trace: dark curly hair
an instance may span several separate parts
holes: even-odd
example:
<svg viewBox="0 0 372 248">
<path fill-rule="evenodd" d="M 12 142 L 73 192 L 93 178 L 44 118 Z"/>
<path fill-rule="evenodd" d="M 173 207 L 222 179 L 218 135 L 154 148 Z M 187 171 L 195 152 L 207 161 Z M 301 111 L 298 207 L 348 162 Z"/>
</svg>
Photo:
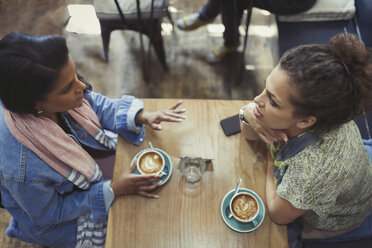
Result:
<svg viewBox="0 0 372 248">
<path fill-rule="evenodd" d="M 296 90 L 297 95 L 291 94 L 290 101 L 295 108 L 293 116 L 298 117 L 313 116 L 318 119 L 313 128 L 324 129 L 331 129 L 349 121 L 360 115 L 365 110 L 370 110 L 372 105 L 372 66 L 370 62 L 370 55 L 363 44 L 355 35 L 347 33 L 340 33 L 332 38 L 328 44 L 320 45 L 303 45 L 287 51 L 280 60 L 280 68 L 285 70 L 289 75 L 291 84 L 293 84 Z"/>
<path fill-rule="evenodd" d="M 35 114 L 34 104 L 38 101 L 42 100 L 48 93 L 52 91 L 56 81 L 59 77 L 61 68 L 68 62 L 68 49 L 64 38 L 57 36 L 34 36 L 18 32 L 13 32 L 3 37 L 0 43 L 0 98 L 6 108 L 13 112 Z"/>
</svg>

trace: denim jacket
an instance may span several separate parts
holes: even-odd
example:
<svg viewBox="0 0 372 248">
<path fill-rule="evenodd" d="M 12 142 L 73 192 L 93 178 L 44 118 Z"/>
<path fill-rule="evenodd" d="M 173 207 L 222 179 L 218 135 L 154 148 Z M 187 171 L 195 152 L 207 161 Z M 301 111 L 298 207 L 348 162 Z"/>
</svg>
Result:
<svg viewBox="0 0 372 248">
<path fill-rule="evenodd" d="M 23 241 L 47 246 L 60 247 L 75 247 L 77 240 L 77 219 L 82 216 L 92 215 L 94 224 L 102 223 L 105 231 L 108 215 L 108 211 L 114 197 L 108 181 L 103 180 L 91 186 L 89 190 L 78 189 L 64 177 L 50 167 L 34 153 L 15 139 L 8 129 L 4 119 L 2 104 L 0 100 L 0 173 L 2 204 L 13 217 L 7 231 L 8 236 L 17 238 Z M 121 135 L 129 141 L 137 145 L 141 144 L 144 138 L 144 127 L 136 126 L 134 119 L 136 114 L 143 108 L 143 102 L 135 97 L 126 95 L 118 99 L 111 99 L 94 92 L 88 92 L 85 96 L 95 111 L 101 123 L 102 127 L 113 135 L 117 133 Z M 65 120 L 72 134 L 77 142 L 96 149 L 107 150 L 92 137 L 65 112 L 61 115 Z"/>
</svg>

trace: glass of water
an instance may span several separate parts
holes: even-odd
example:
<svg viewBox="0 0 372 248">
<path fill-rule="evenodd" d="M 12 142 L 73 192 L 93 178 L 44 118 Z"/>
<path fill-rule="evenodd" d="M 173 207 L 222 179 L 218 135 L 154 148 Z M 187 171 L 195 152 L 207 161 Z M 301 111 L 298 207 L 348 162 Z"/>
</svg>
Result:
<svg viewBox="0 0 372 248">
<path fill-rule="evenodd" d="M 197 158 L 183 157 L 180 162 L 180 166 L 181 172 L 184 177 L 186 181 L 193 183 L 201 179 L 204 173 L 206 165 L 205 161 L 201 158 Z"/>
</svg>

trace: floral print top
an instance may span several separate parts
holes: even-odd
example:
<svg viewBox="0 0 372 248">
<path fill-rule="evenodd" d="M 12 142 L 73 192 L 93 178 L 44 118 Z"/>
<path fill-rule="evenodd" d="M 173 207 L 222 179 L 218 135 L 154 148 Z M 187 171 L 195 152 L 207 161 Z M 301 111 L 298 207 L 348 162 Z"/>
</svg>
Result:
<svg viewBox="0 0 372 248">
<path fill-rule="evenodd" d="M 371 213 L 372 205 L 372 165 L 368 154 L 363 144 L 358 128 L 354 122 L 350 121 L 336 129 L 321 134 L 317 140 L 306 147 L 294 156 L 282 162 L 280 168 L 283 175 L 281 182 L 277 187 L 277 194 L 282 198 L 287 200 L 295 207 L 299 209 L 308 210 L 302 217 L 316 228 L 335 231 L 349 228 L 361 222 Z"/>
</svg>

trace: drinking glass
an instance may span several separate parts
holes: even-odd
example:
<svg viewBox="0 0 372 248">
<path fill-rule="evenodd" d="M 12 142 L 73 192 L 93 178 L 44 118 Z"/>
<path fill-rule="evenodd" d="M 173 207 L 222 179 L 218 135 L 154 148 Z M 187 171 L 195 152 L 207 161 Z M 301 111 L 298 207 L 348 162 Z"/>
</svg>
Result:
<svg viewBox="0 0 372 248">
<path fill-rule="evenodd" d="M 180 162 L 180 166 L 181 172 L 187 182 L 193 183 L 196 182 L 201 179 L 204 173 L 206 165 L 205 161 L 201 158 L 182 157 Z"/>
</svg>

